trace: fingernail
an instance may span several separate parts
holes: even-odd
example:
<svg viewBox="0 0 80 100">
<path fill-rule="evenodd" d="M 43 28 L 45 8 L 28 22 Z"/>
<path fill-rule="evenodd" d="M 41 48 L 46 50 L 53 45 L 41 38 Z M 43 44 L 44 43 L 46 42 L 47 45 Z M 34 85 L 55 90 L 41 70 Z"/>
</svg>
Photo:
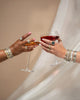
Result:
<svg viewBox="0 0 80 100">
<path fill-rule="evenodd" d="M 33 40 L 36 40 L 34 37 Z"/>
<path fill-rule="evenodd" d="M 37 47 L 36 45 L 35 47 Z"/>
<path fill-rule="evenodd" d="M 41 44 L 38 45 L 41 46 Z"/>
<path fill-rule="evenodd" d="M 40 41 L 39 41 L 40 43 L 42 42 Z"/>
<path fill-rule="evenodd" d="M 27 33 L 30 34 L 31 34 L 31 32 Z"/>
</svg>

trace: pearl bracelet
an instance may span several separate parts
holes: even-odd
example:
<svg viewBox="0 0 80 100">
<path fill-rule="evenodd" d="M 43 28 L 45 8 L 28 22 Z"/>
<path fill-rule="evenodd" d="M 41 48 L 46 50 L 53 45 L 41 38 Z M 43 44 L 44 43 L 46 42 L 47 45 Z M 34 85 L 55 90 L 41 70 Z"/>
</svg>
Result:
<svg viewBox="0 0 80 100">
<path fill-rule="evenodd" d="M 13 55 L 10 49 L 11 48 L 8 48 L 4 49 L 4 51 L 8 59 L 13 57 Z"/>
</svg>

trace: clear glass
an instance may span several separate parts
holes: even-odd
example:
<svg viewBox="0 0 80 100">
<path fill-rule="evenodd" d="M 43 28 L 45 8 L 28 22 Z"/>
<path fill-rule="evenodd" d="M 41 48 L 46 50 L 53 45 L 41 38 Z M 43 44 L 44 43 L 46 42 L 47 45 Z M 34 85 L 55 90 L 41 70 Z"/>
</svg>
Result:
<svg viewBox="0 0 80 100">
<path fill-rule="evenodd" d="M 59 65 L 63 63 L 63 59 L 60 58 L 55 56 L 55 61 L 52 61 L 54 62 L 50 65 L 52 66 Z M 50 35 L 57 36 L 60 38 L 61 38 L 59 33 L 57 32 L 59 31 L 54 31 L 56 32 L 50 32 Z M 56 40 L 55 41 L 56 43 Z M 57 42 L 58 42 L 58 41 L 57 40 Z"/>
<path fill-rule="evenodd" d="M 32 52 L 32 51 L 28 52 L 27 53 L 27 62 L 26 60 L 27 64 L 26 63 L 25 68 L 21 69 L 21 71 L 28 72 L 34 72 L 34 70 L 31 70 L 31 66 L 30 62 L 31 64 L 30 60 Z M 36 35 L 41 33 L 39 32 L 31 32 L 34 34 L 32 34 L 30 38 L 27 39 L 31 39 L 31 37 L 33 38 L 37 36 L 36 41 L 27 43 L 26 42 L 25 46 L 34 46 L 32 45 L 37 46 L 39 45 L 39 39 L 40 41 L 39 37 L 40 38 L 39 34 L 38 36 Z"/>
<path fill-rule="evenodd" d="M 28 55 L 27 64 L 26 64 L 24 69 L 21 69 L 21 71 L 28 72 L 34 72 L 34 71 L 30 69 L 30 62 L 31 52 L 33 51 L 30 51 L 29 53 L 28 51 Z M 39 45 L 39 42 L 37 41 L 33 42 L 31 42 L 24 45 L 26 46 L 30 46 L 35 45 L 33 46 Z"/>
<path fill-rule="evenodd" d="M 24 69 L 21 69 L 21 71 L 28 72 L 34 72 L 34 71 L 30 69 L 30 60 L 31 52 L 29 52 L 27 62 L 27 64 L 26 64 Z"/>
</svg>

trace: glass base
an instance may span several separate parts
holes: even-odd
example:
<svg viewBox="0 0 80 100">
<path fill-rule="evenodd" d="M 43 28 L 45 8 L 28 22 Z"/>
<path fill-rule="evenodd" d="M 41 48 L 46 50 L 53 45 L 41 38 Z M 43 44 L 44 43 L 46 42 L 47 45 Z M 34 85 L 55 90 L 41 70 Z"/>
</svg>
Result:
<svg viewBox="0 0 80 100">
<path fill-rule="evenodd" d="M 27 68 L 28 69 L 21 69 L 21 71 L 28 72 L 34 72 L 34 71 Z"/>
<path fill-rule="evenodd" d="M 57 60 L 52 64 L 50 65 L 52 66 L 59 65 L 63 63 L 63 61 L 57 61 Z"/>
</svg>

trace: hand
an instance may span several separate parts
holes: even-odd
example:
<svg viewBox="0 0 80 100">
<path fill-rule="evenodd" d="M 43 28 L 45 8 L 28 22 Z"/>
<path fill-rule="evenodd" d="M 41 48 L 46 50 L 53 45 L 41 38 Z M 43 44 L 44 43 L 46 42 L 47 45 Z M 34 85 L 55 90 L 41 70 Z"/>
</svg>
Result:
<svg viewBox="0 0 80 100">
<path fill-rule="evenodd" d="M 19 54 L 23 52 L 28 52 L 33 50 L 34 48 L 34 46 L 27 46 L 27 49 L 25 45 L 27 42 L 28 44 L 28 40 L 22 41 L 31 35 L 31 32 L 30 32 L 26 34 L 21 37 L 22 39 L 23 40 L 18 39 L 15 43 L 10 46 L 10 48 L 12 52 L 12 53 L 14 56 Z M 35 41 L 34 37 L 33 39 L 30 39 L 29 42 L 31 42 Z"/>
<path fill-rule="evenodd" d="M 58 38 L 58 43 L 53 42 L 56 44 L 52 45 L 52 41 L 51 41 L 47 39 L 43 39 L 44 42 L 41 41 L 40 43 L 42 48 L 47 52 L 51 53 L 57 56 L 57 57 L 64 58 L 67 51 L 64 47 L 61 40 L 59 39 Z"/>
</svg>

